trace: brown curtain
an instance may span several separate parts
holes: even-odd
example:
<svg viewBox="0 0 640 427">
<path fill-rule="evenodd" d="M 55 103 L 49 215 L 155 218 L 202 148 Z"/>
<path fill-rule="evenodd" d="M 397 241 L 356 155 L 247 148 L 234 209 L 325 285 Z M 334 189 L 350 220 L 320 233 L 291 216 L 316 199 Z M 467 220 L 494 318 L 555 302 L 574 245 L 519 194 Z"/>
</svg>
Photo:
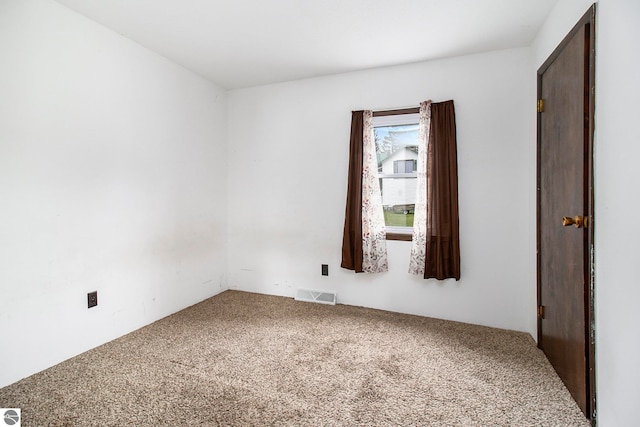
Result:
<svg viewBox="0 0 640 427">
<path fill-rule="evenodd" d="M 364 111 L 353 111 L 352 115 L 348 179 L 347 197 L 343 237 L 341 267 L 359 272 L 363 272 L 362 216 L 362 177 L 363 155 L 363 116 Z"/>
<path fill-rule="evenodd" d="M 431 123 L 427 156 L 427 226 L 425 267 L 424 278 L 435 278 L 441 280 L 449 278 L 460 279 L 460 258 L 457 159 L 455 113 L 454 104 L 452 100 L 443 102 L 431 104 Z"/>
</svg>

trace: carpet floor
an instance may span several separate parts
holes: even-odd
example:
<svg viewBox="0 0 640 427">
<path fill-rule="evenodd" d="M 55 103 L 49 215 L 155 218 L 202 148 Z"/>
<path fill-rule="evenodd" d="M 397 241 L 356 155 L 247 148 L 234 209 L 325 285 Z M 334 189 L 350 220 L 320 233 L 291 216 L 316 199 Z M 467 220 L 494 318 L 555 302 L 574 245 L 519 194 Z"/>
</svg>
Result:
<svg viewBox="0 0 640 427">
<path fill-rule="evenodd" d="M 590 426 L 555 372 L 528 334 L 343 305 L 331 306 L 300 302 L 291 299 L 233 291 L 227 291 L 129 334 L 1 389 L 0 406 L 22 408 L 22 426 L 185 426 L 261 426 L 270 425 L 327 426 Z"/>
</svg>

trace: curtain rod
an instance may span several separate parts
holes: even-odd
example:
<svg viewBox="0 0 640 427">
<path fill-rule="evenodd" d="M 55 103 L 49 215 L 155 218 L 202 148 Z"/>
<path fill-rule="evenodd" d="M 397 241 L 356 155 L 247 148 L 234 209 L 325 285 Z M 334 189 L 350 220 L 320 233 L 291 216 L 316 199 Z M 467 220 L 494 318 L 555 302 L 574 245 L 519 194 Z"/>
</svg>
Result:
<svg viewBox="0 0 640 427">
<path fill-rule="evenodd" d="M 381 110 L 373 111 L 373 117 L 380 116 L 402 115 L 404 114 L 415 114 L 420 112 L 420 108 L 418 107 L 412 107 L 408 108 L 397 109 L 387 110 Z"/>
</svg>

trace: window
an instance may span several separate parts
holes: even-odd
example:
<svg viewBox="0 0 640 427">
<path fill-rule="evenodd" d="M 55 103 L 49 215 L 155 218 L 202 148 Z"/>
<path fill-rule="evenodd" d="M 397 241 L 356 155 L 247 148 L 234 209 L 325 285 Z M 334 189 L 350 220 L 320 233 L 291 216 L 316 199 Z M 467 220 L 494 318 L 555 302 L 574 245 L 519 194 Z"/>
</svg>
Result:
<svg viewBox="0 0 640 427">
<path fill-rule="evenodd" d="M 411 240 L 415 207 L 417 176 L 418 140 L 419 136 L 419 114 L 415 109 L 374 112 L 373 122 L 381 193 L 388 240 Z"/>
<path fill-rule="evenodd" d="M 460 262 L 457 154 L 455 110 L 453 100 L 441 102 L 424 101 L 412 112 L 373 112 L 369 110 L 352 111 L 351 129 L 349 147 L 349 165 L 341 266 L 356 272 L 374 273 L 388 271 L 388 260 L 385 239 L 412 240 L 409 269 L 410 273 L 440 280 L 451 278 L 460 279 Z M 403 215 L 412 215 L 411 208 L 413 204 L 413 227 L 386 225 L 382 198 L 393 194 L 388 185 L 379 187 L 384 180 L 415 182 L 417 189 L 413 203 L 408 198 L 409 191 L 405 191 Z M 418 151 L 417 172 L 396 173 L 387 166 L 393 160 L 412 160 L 412 157 L 391 158 L 402 150 L 394 149 L 393 136 L 415 134 L 416 119 L 410 120 L 410 113 L 418 114 Z M 403 234 L 387 232 L 392 227 L 404 228 L 408 232 Z M 399 120 L 378 119 L 374 122 L 375 117 L 403 115 Z M 387 212 L 392 214 L 397 206 L 387 202 Z M 412 143 L 405 142 L 404 151 L 411 151 Z"/>
<path fill-rule="evenodd" d="M 417 160 L 394 160 L 394 173 L 411 173 L 416 172 L 417 168 Z"/>
</svg>

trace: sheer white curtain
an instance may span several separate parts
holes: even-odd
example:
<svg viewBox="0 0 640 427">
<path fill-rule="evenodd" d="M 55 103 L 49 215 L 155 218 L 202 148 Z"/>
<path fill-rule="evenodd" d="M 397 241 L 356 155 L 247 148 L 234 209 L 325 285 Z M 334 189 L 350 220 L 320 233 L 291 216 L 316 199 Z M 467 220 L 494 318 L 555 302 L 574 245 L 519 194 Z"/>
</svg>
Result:
<svg viewBox="0 0 640 427">
<path fill-rule="evenodd" d="M 378 174 L 378 169 L 371 111 L 364 111 L 363 124 L 363 155 L 362 178 L 362 221 L 363 271 L 369 273 L 388 272 L 385 223 Z"/>
<path fill-rule="evenodd" d="M 410 258 L 409 273 L 423 276 L 425 269 L 426 244 L 427 224 L 427 208 L 426 210 L 427 196 L 426 186 L 427 177 L 426 172 L 428 167 L 427 162 L 428 139 L 430 131 L 431 121 L 431 101 L 420 102 L 419 121 L 419 139 L 417 169 L 417 190 L 414 219 L 412 245 Z"/>
</svg>

